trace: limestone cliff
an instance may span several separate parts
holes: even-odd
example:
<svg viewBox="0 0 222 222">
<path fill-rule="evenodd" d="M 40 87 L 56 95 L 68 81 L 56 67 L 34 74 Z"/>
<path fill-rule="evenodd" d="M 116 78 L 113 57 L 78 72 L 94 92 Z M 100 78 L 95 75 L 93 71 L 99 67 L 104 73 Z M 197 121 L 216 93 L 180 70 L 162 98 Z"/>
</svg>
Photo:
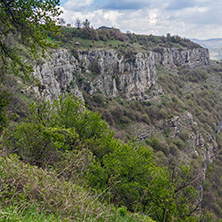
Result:
<svg viewBox="0 0 222 222">
<path fill-rule="evenodd" d="M 88 51 L 68 51 L 64 49 L 60 49 L 52 52 L 50 57 L 46 60 L 36 62 L 34 69 L 34 74 L 35 78 L 39 79 L 40 83 L 35 89 L 38 94 L 47 98 L 52 99 L 56 98 L 60 94 L 66 92 L 72 92 L 82 99 L 81 90 L 85 90 L 90 94 L 101 93 L 106 96 L 114 97 L 119 96 L 123 97 L 128 100 L 136 99 L 137 100 L 146 100 L 151 97 L 162 93 L 161 89 L 158 89 L 157 82 L 157 77 L 156 66 L 162 66 L 166 68 L 175 69 L 179 66 L 186 66 L 193 67 L 199 65 L 209 65 L 209 54 L 207 49 L 197 48 L 198 49 L 188 50 L 164 49 L 160 52 L 149 51 L 128 56 L 122 55 L 115 50 L 95 49 Z M 152 87 L 151 93 L 149 92 Z"/>
<path fill-rule="evenodd" d="M 209 65 L 209 54 L 207 49 L 199 48 L 191 50 L 186 50 L 166 49 L 153 51 L 141 52 L 131 55 L 122 55 L 115 50 L 95 49 L 87 51 L 80 51 L 60 49 L 52 52 L 50 57 L 46 60 L 36 62 L 34 69 L 34 75 L 41 83 L 35 87 L 35 91 L 41 96 L 52 100 L 60 94 L 68 92 L 72 92 L 83 100 L 82 90 L 91 95 L 99 93 L 105 96 L 112 97 L 121 97 L 127 100 L 148 100 L 152 97 L 160 95 L 163 93 L 161 89 L 157 84 L 157 67 L 161 66 L 161 68 L 175 70 L 179 67 L 187 67 L 204 66 Z M 132 135 L 137 136 L 139 141 L 149 139 L 155 136 L 159 138 L 164 137 L 167 131 L 167 138 L 175 140 L 175 143 L 185 142 L 184 148 L 178 151 L 175 146 L 171 147 L 170 153 L 179 152 L 178 158 L 188 163 L 193 159 L 197 159 L 203 164 L 199 170 L 200 180 L 198 184 L 202 189 L 202 182 L 204 181 L 207 164 L 215 159 L 217 153 L 218 147 L 214 137 L 205 131 L 201 131 L 198 123 L 193 120 L 193 116 L 186 111 L 180 115 L 160 120 L 156 124 L 150 125 L 143 123 L 136 123 L 138 128 L 132 125 Z"/>
<path fill-rule="evenodd" d="M 34 87 L 35 92 L 41 97 L 52 100 L 56 98 L 64 92 L 71 92 L 75 94 L 75 95 L 83 100 L 82 93 L 79 89 L 76 84 L 76 77 L 74 72 L 78 70 L 78 66 L 76 64 L 76 60 L 68 51 L 64 50 L 59 50 L 53 52 L 51 56 L 44 60 L 38 60 L 34 66 L 34 71 L 33 76 L 41 82 Z"/>
<path fill-rule="evenodd" d="M 193 158 L 201 157 L 203 164 L 203 168 L 205 172 L 208 163 L 212 163 L 216 157 L 218 149 L 218 145 L 217 145 L 215 136 L 210 134 L 203 129 L 200 130 L 200 126 L 193 118 L 192 114 L 186 111 L 179 116 L 174 116 L 170 118 L 161 120 L 157 122 L 157 123 L 153 125 L 141 124 L 137 124 L 137 126 L 129 126 L 137 133 L 133 133 L 136 135 L 138 141 L 142 141 L 146 139 L 146 138 L 150 138 L 155 137 L 160 138 L 164 135 L 169 138 L 177 140 L 178 139 L 185 142 L 184 147 L 180 154 L 181 156 L 181 160 L 189 162 Z M 139 130 L 135 130 L 136 127 Z"/>
</svg>

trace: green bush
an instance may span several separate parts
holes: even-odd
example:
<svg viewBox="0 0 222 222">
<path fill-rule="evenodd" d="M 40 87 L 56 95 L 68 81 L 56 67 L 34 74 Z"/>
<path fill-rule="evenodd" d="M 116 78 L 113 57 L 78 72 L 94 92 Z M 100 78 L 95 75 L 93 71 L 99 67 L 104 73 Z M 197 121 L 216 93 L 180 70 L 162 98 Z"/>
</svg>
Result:
<svg viewBox="0 0 222 222">
<path fill-rule="evenodd" d="M 11 222 L 23 221 L 28 222 L 33 221 L 37 222 L 50 221 L 62 222 L 69 221 L 102 221 L 140 221 L 135 214 L 135 216 L 129 214 L 129 212 L 124 211 L 124 215 L 119 213 L 119 212 L 114 206 L 106 206 L 105 204 L 98 201 L 99 196 L 91 195 L 84 189 L 70 181 L 66 182 L 61 176 L 58 180 L 58 175 L 54 172 L 40 169 L 35 166 L 32 166 L 25 164 L 19 160 L 17 156 L 13 155 L 7 156 L 1 149 L 0 162 L 0 176 L 1 180 L 0 187 L 0 221 Z M 145 215 L 140 218 L 149 219 Z"/>
<path fill-rule="evenodd" d="M 196 199 L 196 193 L 193 187 L 187 182 L 191 179 L 188 167 L 176 167 L 177 174 L 172 173 L 170 169 L 158 166 L 154 160 L 152 148 L 138 145 L 134 141 L 124 144 L 121 140 L 114 139 L 113 132 L 109 130 L 106 122 L 101 119 L 101 116 L 85 108 L 81 101 L 66 94 L 65 98 L 61 97 L 51 103 L 46 101 L 41 104 L 33 103 L 30 105 L 29 116 L 18 124 L 12 125 L 8 132 L 4 137 L 5 144 L 10 152 L 17 153 L 24 162 L 46 168 L 52 168 L 59 175 L 71 182 L 78 182 L 92 188 L 95 193 L 99 193 L 102 199 L 107 201 L 119 207 L 123 206 L 133 212 L 142 212 L 150 216 L 157 221 L 170 221 L 176 217 L 178 221 L 182 218 L 191 218 L 189 214 L 189 209 L 193 209 L 194 203 Z M 38 182 L 34 181 L 27 182 L 33 186 L 27 187 L 27 193 L 30 193 L 30 198 L 36 199 L 42 201 L 46 197 L 49 201 L 46 206 L 52 202 L 56 202 L 58 209 L 61 205 L 66 211 L 66 216 L 71 208 L 64 207 L 66 195 L 59 201 L 59 196 L 48 193 L 46 195 L 44 186 L 48 186 L 49 181 L 44 177 L 45 180 L 38 184 L 42 186 L 37 188 L 41 193 L 31 189 Z M 168 156 L 169 150 L 167 144 L 154 137 L 149 143 L 154 149 L 163 151 Z M 16 191 L 14 187 L 8 189 L 4 188 L 0 189 L 4 191 L 3 198 L 7 198 L 8 192 L 11 196 Z M 124 116 L 124 111 L 121 106 L 116 106 L 114 110 L 116 117 Z M 20 193 L 25 186 L 19 183 L 16 187 L 21 187 Z M 121 216 L 125 218 L 125 210 L 121 210 Z M 21 198 L 26 200 L 26 194 L 22 194 Z M 0 165 L 2 168 L 0 172 L 4 169 L 5 165 Z M 6 180 L 6 187 L 8 187 L 8 180 Z M 69 192 L 63 190 L 68 196 Z M 184 188 L 182 184 L 188 184 Z M 84 215 L 88 216 L 87 210 Z M 54 187 L 56 193 L 57 187 Z"/>
<path fill-rule="evenodd" d="M 34 103 L 30 105 L 30 115 L 24 121 L 17 125 L 12 125 L 10 131 L 5 135 L 4 140 L 10 152 L 16 153 L 26 162 L 40 166 L 49 165 L 53 164 L 55 162 L 60 161 L 62 154 L 66 151 L 70 151 L 74 149 L 78 149 L 80 146 L 80 140 L 90 140 L 91 138 L 95 139 L 100 136 L 108 130 L 107 124 L 101 120 L 101 116 L 96 113 L 91 112 L 84 108 L 83 103 L 76 98 L 73 99 L 72 96 L 68 96 L 64 99 L 62 97 L 52 103 L 46 101 L 41 104 Z"/>
<path fill-rule="evenodd" d="M 182 141 L 186 142 L 189 138 L 189 132 L 187 130 L 183 130 L 185 131 L 180 132 L 179 137 L 180 137 Z"/>
<path fill-rule="evenodd" d="M 28 208 L 23 208 L 19 206 L 12 206 L 1 209 L 0 210 L 0 217 L 2 222 L 16 222 L 21 221 L 28 222 L 32 221 L 33 222 L 46 222 L 44 221 L 51 222 L 61 222 L 65 220 L 60 219 L 60 216 L 56 216 L 53 214 L 46 214 L 40 211 L 39 211 L 37 206 L 33 205 Z"/>
<path fill-rule="evenodd" d="M 7 106 L 10 102 L 10 94 L 5 90 L 2 91 L 0 88 L 0 134 L 3 131 L 6 125 L 7 121 L 6 108 Z M 0 86 L 2 87 L 1 84 Z"/>
</svg>

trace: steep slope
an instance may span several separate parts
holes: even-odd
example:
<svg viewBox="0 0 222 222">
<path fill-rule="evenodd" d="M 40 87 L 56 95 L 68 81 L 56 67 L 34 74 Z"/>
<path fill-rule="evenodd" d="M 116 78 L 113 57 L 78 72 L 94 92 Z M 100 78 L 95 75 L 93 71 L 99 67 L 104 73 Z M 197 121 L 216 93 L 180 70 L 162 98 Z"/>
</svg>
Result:
<svg viewBox="0 0 222 222">
<path fill-rule="evenodd" d="M 0 208 L 0 213 L 1 221 L 45 221 L 49 222 L 76 221 L 139 221 L 143 220 L 149 222 L 153 221 L 151 218 L 128 214 L 125 208 L 114 209 L 114 206 L 106 206 L 98 201 L 97 198 L 78 185 L 64 180 L 64 178 L 58 178 L 55 173 L 40 169 L 36 167 L 25 164 L 15 156 L 6 154 L 5 150 L 0 146 L 0 173 L 1 177 L 0 190 L 0 197 L 1 201 Z"/>
<path fill-rule="evenodd" d="M 218 147 L 215 136 L 202 127 L 202 122 L 198 120 L 192 110 L 183 98 L 185 94 L 195 92 L 189 87 L 194 87 L 207 79 L 206 72 L 200 69 L 207 69 L 210 64 L 208 50 L 203 48 L 187 49 L 181 50 L 170 48 L 163 48 L 158 52 L 151 51 L 134 53 L 127 58 L 126 55 L 122 55 L 112 49 L 91 49 L 88 51 L 71 51 L 60 49 L 52 53 L 49 61 L 38 62 L 35 68 L 34 77 L 40 80 L 40 87 L 36 87 L 35 91 L 41 95 L 52 100 L 64 92 L 72 92 L 84 101 L 82 91 L 86 100 L 92 100 L 87 95 L 96 99 L 98 95 L 112 99 L 121 98 L 129 103 L 134 100 L 141 101 L 156 101 L 154 105 L 148 104 L 147 112 L 141 121 L 131 121 L 136 118 L 131 116 L 131 120 L 126 120 L 131 114 L 127 113 L 121 114 L 123 108 L 112 113 L 111 116 L 115 115 L 125 129 L 121 130 L 121 135 L 127 134 L 131 136 L 136 136 L 138 141 L 152 145 L 152 138 L 157 137 L 161 141 L 153 148 L 158 152 L 163 152 L 167 159 L 176 157 L 180 163 L 187 163 L 198 161 L 199 167 L 195 170 L 195 174 L 198 179 L 195 186 L 200 187 L 201 199 L 207 165 L 215 159 L 217 153 Z M 113 109 L 108 105 L 105 105 L 104 109 L 98 109 L 109 122 L 109 116 L 104 111 L 108 112 Z M 152 108 L 160 106 L 165 114 L 159 116 L 158 110 L 152 110 Z M 174 91 L 172 87 L 176 87 L 179 91 Z M 186 70 L 190 70 L 191 74 L 186 72 Z M 116 129 L 116 124 L 111 123 Z M 111 104 L 108 101 L 104 103 Z M 192 75 L 189 80 L 189 75 Z"/>
<path fill-rule="evenodd" d="M 36 157 L 39 168 L 54 164 L 61 175 L 72 176 L 77 171 L 82 171 L 77 178 L 88 178 L 84 182 L 87 186 L 92 187 L 98 192 L 104 193 L 107 199 L 118 206 L 124 204 L 129 210 L 143 212 L 158 221 L 169 221 L 174 218 L 179 221 L 183 214 L 191 220 L 191 215 L 208 218 L 204 213 L 205 209 L 214 213 L 215 218 L 219 218 L 219 214 L 201 204 L 206 198 L 204 184 L 207 168 L 217 157 L 220 146 L 219 135 L 215 135 L 217 124 L 222 121 L 221 107 L 222 103 L 221 84 L 221 63 L 210 63 L 208 50 L 191 43 L 178 37 L 163 38 L 149 36 L 147 42 L 147 37 L 141 36 L 134 36 L 137 42 L 129 43 L 131 36 L 122 35 L 128 39 L 122 40 L 120 47 L 112 47 L 116 43 L 114 39 L 112 44 L 107 44 L 107 40 L 100 40 L 82 39 L 78 36 L 78 42 L 75 38 L 65 44 L 65 48 L 51 50 L 49 57 L 34 62 L 33 84 L 28 87 L 23 83 L 21 92 L 24 96 L 31 95 L 33 91 L 39 100 L 49 99 L 52 103 L 42 103 L 34 112 L 35 124 L 27 125 L 29 130 L 22 130 L 30 121 L 22 120 L 15 128 L 15 134 L 5 141 L 13 141 L 7 148 L 12 151 L 17 149 L 23 160 L 36 165 Z M 77 111 L 69 105 L 58 108 L 59 102 L 54 100 L 60 96 L 67 93 L 72 93 L 83 101 L 91 110 L 99 112 L 115 133 L 115 137 L 120 138 L 121 142 L 112 138 L 112 132 L 101 134 L 108 131 L 99 129 L 102 124 L 96 114 L 89 112 L 80 117 L 84 111 L 84 107 Z M 32 152 L 34 159 L 27 158 L 30 140 L 40 152 Z M 76 152 L 81 164 L 76 160 L 68 159 L 73 157 L 71 151 Z M 94 161 L 89 161 L 90 154 L 84 150 L 88 148 L 94 157 Z M 49 104 L 56 105 L 52 110 L 48 110 Z M 25 140 L 24 146 L 20 147 L 21 140 Z M 42 143 L 34 142 L 36 136 Z M 76 29 L 67 32 L 76 34 Z M 69 106 L 70 110 L 64 113 L 65 108 Z M 27 136 L 18 137 L 18 132 Z M 74 129 L 66 129 L 71 124 Z M 42 144 L 48 149 L 42 150 Z M 59 99 L 61 103 L 64 98 Z M 77 138 L 81 140 L 72 141 Z"/>
</svg>

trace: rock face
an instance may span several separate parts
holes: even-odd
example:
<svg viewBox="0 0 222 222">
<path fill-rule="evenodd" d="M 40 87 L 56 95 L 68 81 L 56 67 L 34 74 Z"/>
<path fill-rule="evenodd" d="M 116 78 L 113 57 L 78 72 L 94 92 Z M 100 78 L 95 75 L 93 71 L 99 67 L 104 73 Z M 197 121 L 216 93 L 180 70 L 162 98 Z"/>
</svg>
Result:
<svg viewBox="0 0 222 222">
<path fill-rule="evenodd" d="M 156 64 L 156 58 L 157 54 L 152 52 L 144 53 L 139 53 L 132 59 L 125 59 L 113 50 L 106 51 L 102 50 L 95 51 L 91 51 L 87 54 L 84 55 L 80 54 L 80 60 L 88 64 L 88 69 L 93 68 L 92 66 L 96 67 L 99 73 L 99 75 L 92 82 L 92 86 L 90 90 L 89 88 L 89 93 L 92 94 L 101 92 L 103 94 L 107 96 L 122 96 L 127 98 L 125 99 L 146 99 L 145 95 L 147 90 L 152 86 L 156 86 L 157 82 L 157 75 L 155 66 Z"/>
<path fill-rule="evenodd" d="M 96 93 L 102 93 L 103 95 L 112 97 L 121 96 L 128 100 L 136 99 L 137 100 L 147 100 L 151 97 L 162 93 L 162 91 L 157 88 L 157 77 L 156 66 L 163 66 L 167 68 L 175 69 L 179 66 L 186 66 L 209 65 L 209 54 L 207 49 L 199 48 L 198 49 L 179 51 L 181 50 L 169 49 L 164 49 L 164 51 L 160 53 L 151 51 L 140 53 L 126 57 L 113 50 L 96 49 L 88 51 L 74 51 L 70 52 L 63 49 L 52 52 L 52 55 L 47 60 L 36 63 L 34 70 L 34 75 L 41 83 L 34 89 L 38 94 L 47 98 L 52 99 L 56 98 L 59 94 L 67 92 L 72 92 L 77 96 L 82 98 L 81 90 L 83 89 L 92 95 Z M 153 94 L 149 94 L 151 90 Z"/>
<path fill-rule="evenodd" d="M 134 131 L 138 141 L 142 141 L 147 138 L 151 139 L 149 138 L 155 137 L 160 138 L 164 135 L 170 138 L 176 141 L 178 139 L 185 142 L 182 149 L 181 153 L 183 156 L 183 160 L 187 159 L 188 163 L 190 159 L 195 158 L 201 156 L 204 164 L 202 165 L 207 166 L 208 163 L 212 163 L 216 157 L 218 148 L 218 146 L 216 142 L 216 138 L 205 131 L 202 130 L 200 131 L 198 123 L 193 120 L 192 114 L 186 111 L 179 116 L 174 116 L 171 118 L 161 120 L 154 125 L 150 125 L 144 124 L 137 127 L 140 129 Z"/>
<path fill-rule="evenodd" d="M 202 198 L 203 184 L 206 174 L 208 164 L 213 162 L 217 156 L 218 146 L 215 136 L 211 135 L 199 127 L 198 123 L 194 121 L 191 113 L 186 111 L 179 116 L 173 116 L 172 118 L 164 119 L 159 121 L 154 125 L 141 124 L 136 126 L 132 126 L 132 132 L 137 138 L 138 142 L 154 137 L 159 138 L 166 136 L 176 145 L 178 149 L 170 147 L 172 154 L 177 156 L 176 161 L 179 161 L 183 164 L 188 164 L 193 160 L 197 160 L 201 163 L 196 171 L 196 177 L 199 178 L 196 184 L 200 189 L 200 199 Z M 166 153 L 169 152 L 164 144 L 162 152 Z"/>
<path fill-rule="evenodd" d="M 37 94 L 41 97 L 45 97 L 46 99 L 53 100 L 63 93 L 67 92 L 71 92 L 75 95 L 81 99 L 83 99 L 82 93 L 79 89 L 76 84 L 76 77 L 74 73 L 78 68 L 76 65 L 76 60 L 68 51 L 64 50 L 58 50 L 53 53 L 52 56 L 48 56 L 48 59 L 44 61 L 37 61 L 34 67 L 34 74 L 33 72 L 34 77 L 40 81 L 34 89 Z"/>
<path fill-rule="evenodd" d="M 185 50 L 181 51 L 182 50 L 169 49 L 165 49 L 165 51 L 160 57 L 159 64 L 163 65 L 166 68 L 175 68 L 178 66 L 183 66 L 194 67 L 200 65 L 209 65 L 209 61 L 210 61 L 209 57 L 209 53 L 207 49 L 200 48 L 196 48 L 196 49 L 189 50 Z"/>
</svg>

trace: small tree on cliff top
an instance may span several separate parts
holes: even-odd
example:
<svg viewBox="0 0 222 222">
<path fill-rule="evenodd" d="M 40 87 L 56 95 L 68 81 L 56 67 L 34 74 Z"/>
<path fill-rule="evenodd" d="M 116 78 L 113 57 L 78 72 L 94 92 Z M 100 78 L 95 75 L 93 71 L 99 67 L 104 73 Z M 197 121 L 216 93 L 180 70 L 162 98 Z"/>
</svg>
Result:
<svg viewBox="0 0 222 222">
<path fill-rule="evenodd" d="M 78 18 L 76 18 L 76 23 L 75 24 L 78 30 L 79 28 L 80 30 L 82 23 L 81 25 L 81 20 Z"/>
</svg>

